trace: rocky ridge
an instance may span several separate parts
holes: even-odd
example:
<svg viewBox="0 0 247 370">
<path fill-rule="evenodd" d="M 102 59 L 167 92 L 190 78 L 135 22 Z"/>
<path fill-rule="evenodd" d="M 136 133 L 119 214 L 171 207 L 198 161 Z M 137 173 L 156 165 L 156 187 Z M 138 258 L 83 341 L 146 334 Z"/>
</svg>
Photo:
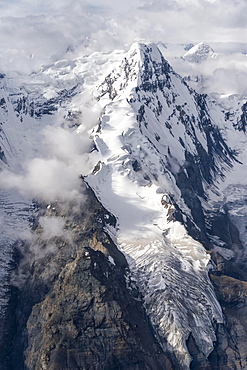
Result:
<svg viewBox="0 0 247 370">
<path fill-rule="evenodd" d="M 80 211 L 75 214 L 64 210 L 64 204 L 52 204 L 52 210 L 39 207 L 39 213 L 46 217 L 62 217 L 65 222 L 65 230 L 70 234 L 45 240 L 41 226 L 36 226 L 33 244 L 26 246 L 26 255 L 18 257 L 19 263 L 16 273 L 21 274 L 21 269 L 25 269 L 26 279 L 23 285 L 18 289 L 13 287 L 11 303 L 6 324 L 12 326 L 12 335 L 3 352 L 1 362 L 5 369 L 94 369 L 111 368 L 128 369 L 173 368 L 169 359 L 162 351 L 152 331 L 151 325 L 142 305 L 142 299 L 136 290 L 136 297 L 127 289 L 125 277 L 128 272 L 128 263 L 102 228 L 106 222 L 115 223 L 114 217 L 99 204 L 92 192 L 86 189 L 87 200 Z M 40 250 L 40 258 L 34 258 L 33 252 Z"/>
</svg>

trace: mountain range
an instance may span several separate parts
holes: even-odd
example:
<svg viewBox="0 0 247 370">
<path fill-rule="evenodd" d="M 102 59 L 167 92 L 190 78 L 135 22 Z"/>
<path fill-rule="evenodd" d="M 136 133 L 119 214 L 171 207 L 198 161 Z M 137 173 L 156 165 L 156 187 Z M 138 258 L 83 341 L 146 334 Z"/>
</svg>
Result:
<svg viewBox="0 0 247 370">
<path fill-rule="evenodd" d="M 97 53 L 81 58 L 60 61 L 27 75 L 14 73 L 1 76 L 0 106 L 1 226 L 3 231 L 1 237 L 0 275 L 3 283 L 0 289 L 0 307 L 3 319 L 0 325 L 1 350 L 0 361 L 3 370 L 30 369 L 174 369 L 178 370 L 197 369 L 246 369 L 247 328 L 245 320 L 247 296 L 246 241 L 246 140 L 247 104 L 245 95 L 206 94 L 195 90 L 195 76 L 181 77 L 168 62 L 156 44 L 134 43 L 128 52 L 117 50 L 109 54 Z M 185 53 L 180 63 L 202 63 L 208 58 L 216 58 L 217 54 L 205 43 L 200 43 Z"/>
</svg>

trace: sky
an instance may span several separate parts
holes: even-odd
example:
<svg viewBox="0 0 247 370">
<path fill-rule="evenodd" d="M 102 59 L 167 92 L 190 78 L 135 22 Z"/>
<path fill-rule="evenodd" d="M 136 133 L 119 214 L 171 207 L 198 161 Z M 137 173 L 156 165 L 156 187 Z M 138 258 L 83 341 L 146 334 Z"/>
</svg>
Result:
<svg viewBox="0 0 247 370">
<path fill-rule="evenodd" d="M 217 48 L 217 51 L 238 51 L 247 53 L 247 17 L 247 0 L 137 0 L 130 2 L 124 2 L 120 0 L 89 0 L 60 0 L 54 1 L 42 0 L 0 0 L 0 32 L 1 36 L 0 55 L 0 70 L 35 68 L 41 64 L 48 64 L 57 60 L 73 56 L 79 56 L 89 54 L 94 51 L 100 51 L 107 52 L 117 48 L 126 50 L 135 41 L 145 41 L 171 43 L 196 43 L 204 41 Z"/>
</svg>

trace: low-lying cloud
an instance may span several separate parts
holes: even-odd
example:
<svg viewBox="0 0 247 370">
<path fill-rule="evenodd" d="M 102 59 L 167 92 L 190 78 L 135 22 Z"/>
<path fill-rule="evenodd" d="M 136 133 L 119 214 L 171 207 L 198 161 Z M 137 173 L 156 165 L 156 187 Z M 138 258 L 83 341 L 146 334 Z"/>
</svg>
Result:
<svg viewBox="0 0 247 370">
<path fill-rule="evenodd" d="M 83 133 L 77 133 L 77 131 L 69 131 L 60 127 L 56 127 L 48 126 L 43 130 L 42 135 L 44 142 L 40 149 L 39 157 L 28 160 L 23 165 L 23 169 L 22 173 L 17 174 L 6 169 L 2 172 L 0 182 L 1 186 L 5 188 L 15 188 L 19 190 L 21 194 L 50 203 L 59 199 L 65 201 L 75 201 L 79 202 L 83 201 L 82 182 L 80 175 L 85 175 L 90 171 L 93 165 L 92 158 L 89 154 L 90 148 L 92 144 L 88 136 Z"/>
<path fill-rule="evenodd" d="M 58 252 L 60 242 L 69 244 L 73 243 L 72 235 L 66 224 L 69 217 L 73 218 L 73 214 L 81 211 L 84 205 L 85 197 L 81 176 L 89 173 L 93 167 L 93 153 L 89 154 L 92 144 L 87 132 L 91 124 L 90 120 L 76 130 L 67 129 L 60 126 L 53 120 L 54 126 L 47 126 L 41 131 L 36 133 L 36 137 L 34 141 L 36 143 L 38 137 L 42 143 L 39 146 L 38 156 L 27 160 L 18 171 L 18 173 L 5 169 L 1 173 L 0 182 L 0 186 L 9 192 L 11 189 L 18 190 L 22 198 L 26 200 L 28 207 L 28 200 L 34 199 L 45 203 L 46 209 L 44 217 L 34 212 L 33 215 L 36 219 L 37 228 L 33 232 L 26 221 L 22 231 L 19 227 L 17 232 L 9 227 L 8 232 L 13 238 L 18 240 L 16 247 L 20 251 L 22 258 L 18 267 L 11 276 L 11 284 L 18 287 L 23 286 L 29 277 L 30 271 L 30 266 L 37 261 L 50 255 Z M 0 226 L 4 227 L 4 215 L 0 214 Z"/>
<path fill-rule="evenodd" d="M 39 223 L 42 228 L 42 237 L 45 239 L 51 239 L 55 237 L 63 237 L 68 240 L 71 240 L 71 235 L 69 231 L 65 229 L 65 218 L 56 216 L 43 216 L 39 218 Z"/>
<path fill-rule="evenodd" d="M 194 63 L 183 60 L 180 58 L 174 58 L 172 54 L 169 59 L 175 70 L 183 76 L 203 76 L 204 81 L 203 85 L 195 83 L 193 87 L 197 90 L 201 88 L 201 92 L 207 93 L 216 92 L 220 94 L 238 94 L 247 95 L 247 56 L 240 53 L 231 53 L 226 55 L 222 53 L 217 53 L 214 57 L 210 57 L 201 63 Z M 215 49 L 216 53 L 217 49 Z"/>
</svg>

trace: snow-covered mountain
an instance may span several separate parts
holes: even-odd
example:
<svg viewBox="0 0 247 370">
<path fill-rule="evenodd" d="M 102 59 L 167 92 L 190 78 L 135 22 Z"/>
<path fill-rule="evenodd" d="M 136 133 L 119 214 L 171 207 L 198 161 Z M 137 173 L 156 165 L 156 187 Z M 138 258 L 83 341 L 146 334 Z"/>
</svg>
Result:
<svg viewBox="0 0 247 370">
<path fill-rule="evenodd" d="M 201 42 L 196 45 L 192 47 L 184 54 L 183 58 L 188 61 L 192 63 L 201 63 L 205 61 L 209 58 L 215 58 L 218 56 L 217 55 L 214 51 L 209 45 L 204 42 Z"/>
<path fill-rule="evenodd" d="M 114 238 L 126 256 L 131 270 L 144 297 L 146 308 L 162 341 L 166 340 L 184 367 L 189 367 L 190 359 L 186 349 L 186 340 L 192 332 L 197 345 L 206 356 L 211 352 L 215 338 L 212 322 L 222 322 L 221 312 L 207 276 L 209 257 L 198 242 L 189 237 L 183 225 L 171 218 L 175 209 L 174 202 L 189 214 L 195 211 L 183 191 L 194 192 L 194 199 L 197 194 L 204 198 L 207 185 L 213 182 L 216 170 L 222 171 L 224 165 L 230 164 L 231 154 L 221 138 L 217 128 L 213 126 L 205 110 L 203 114 L 200 100 L 187 87 L 164 59 L 154 44 L 148 46 L 144 45 L 134 45 L 118 70 L 109 75 L 99 89 L 99 101 L 103 103 L 104 111 L 100 124 L 95 134 L 95 144 L 102 157 L 96 172 L 86 180 L 93 189 L 104 206 L 117 217 L 117 232 Z M 203 161 L 208 163 L 207 173 L 204 169 Z M 200 332 L 196 330 L 197 325 L 201 328 Z M 197 173 L 197 181 L 192 177 Z M 209 128 L 209 133 L 205 132 L 205 128 Z M 220 169 L 216 164 L 221 163 Z"/>
<path fill-rule="evenodd" d="M 57 348 L 56 333 L 51 334 L 53 344 L 49 345 L 44 338 L 49 319 L 42 316 L 46 311 L 45 306 L 58 307 L 57 285 L 67 281 L 64 277 L 68 272 L 77 269 L 81 254 L 92 260 L 91 273 L 93 277 L 99 265 L 108 280 L 114 275 L 125 258 L 124 281 L 130 295 L 142 303 L 162 353 L 168 356 L 169 360 L 161 360 L 161 368 L 176 369 L 202 368 L 215 369 L 224 360 L 230 365 L 234 361 L 229 338 L 233 336 L 233 329 L 225 324 L 225 317 L 232 322 L 237 318 L 225 309 L 225 300 L 230 306 L 233 292 L 227 292 L 221 287 L 226 278 L 241 292 L 234 299 L 234 305 L 243 302 L 245 281 L 247 277 L 245 244 L 245 179 L 242 175 L 245 170 L 246 124 L 246 103 L 237 97 L 206 96 L 196 92 L 174 71 L 155 44 L 134 44 L 128 52 L 116 51 L 108 56 L 98 53 L 71 61 L 60 61 L 29 76 L 2 77 L 1 102 L 1 177 L 3 210 L 2 225 L 5 230 L 1 240 L 6 258 L 1 263 L 1 273 L 6 286 L 0 293 L 2 311 L 8 308 L 8 282 L 18 288 L 19 296 L 14 313 L 17 317 L 27 290 L 34 291 L 37 284 L 44 285 L 39 296 L 30 300 L 30 307 L 25 309 L 26 319 L 16 329 L 16 339 L 26 335 L 26 366 L 31 369 L 41 368 L 41 364 L 34 365 L 36 355 L 44 368 L 52 368 Z M 13 248 L 17 238 L 32 252 L 21 252 L 19 267 L 9 275 Z M 91 223 L 91 232 L 80 231 L 87 241 L 81 248 L 81 236 L 73 236 L 84 222 L 78 213 L 81 206 Z M 196 62 L 213 53 L 204 43 L 186 52 Z M 68 338 L 81 337 L 87 333 L 79 330 L 75 319 L 67 331 Z M 76 354 L 76 367 L 67 359 L 65 369 L 83 368 L 82 355 Z M 95 230 L 103 230 L 110 240 L 101 247 L 102 238 L 95 241 Z M 235 339 L 238 356 L 244 370 L 243 342 Z M 90 190 L 94 195 L 91 215 L 84 193 Z M 142 338 L 143 322 L 137 321 L 134 331 Z M 66 356 L 75 349 L 65 335 Z M 107 349 L 105 368 L 110 368 L 113 354 Z M 30 270 L 22 280 L 23 258 Z M 104 269 L 103 252 L 108 256 L 109 271 Z M 25 237 L 30 226 L 36 230 L 29 238 Z M 70 310 L 69 297 L 60 303 Z M 102 208 L 100 215 L 94 209 L 98 201 Z M 35 316 L 40 318 L 37 335 Z M 81 191 L 82 183 L 86 184 L 87 191 Z M 38 201 L 38 211 L 34 208 L 33 201 Z M 93 258 L 94 253 L 103 253 L 97 257 L 97 262 Z M 82 283 L 80 294 L 86 290 Z M 245 325 L 241 335 L 245 339 Z M 12 344 L 17 343 L 13 333 Z M 35 344 L 40 337 L 39 349 Z M 104 342 L 108 336 L 102 332 Z M 111 252 L 117 246 L 118 252 Z M 147 362 L 141 368 L 148 368 Z M 99 344 L 97 339 L 91 343 Z"/>
</svg>

